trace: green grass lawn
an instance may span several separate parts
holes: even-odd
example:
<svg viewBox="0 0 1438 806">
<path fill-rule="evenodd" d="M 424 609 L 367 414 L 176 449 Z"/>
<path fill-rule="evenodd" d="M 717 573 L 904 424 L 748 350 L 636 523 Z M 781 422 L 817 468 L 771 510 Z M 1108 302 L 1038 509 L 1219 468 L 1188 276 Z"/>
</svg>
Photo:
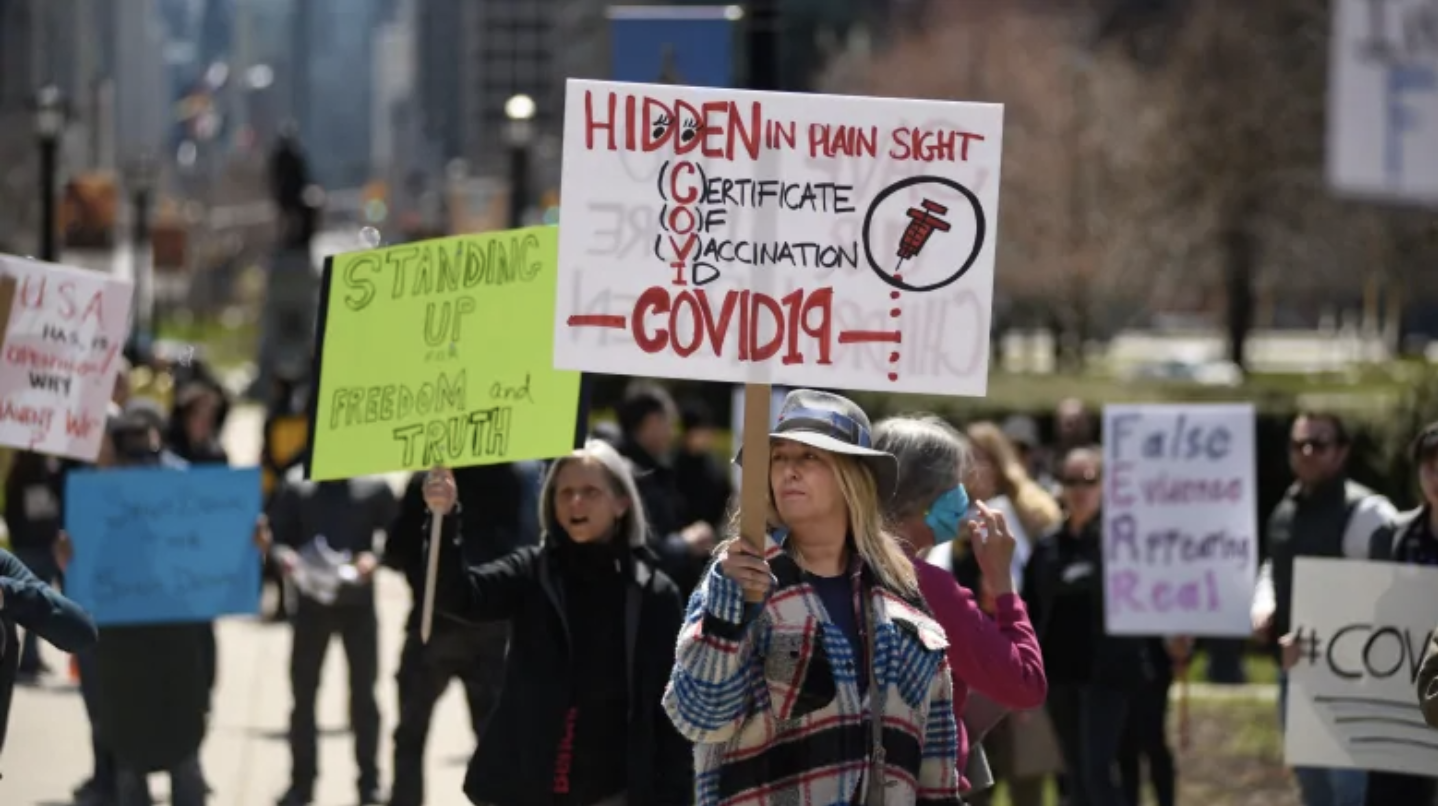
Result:
<svg viewBox="0 0 1438 806">
<path fill-rule="evenodd" d="M 1100 373 L 1068 374 L 1039 374 L 991 372 L 986 397 L 973 398 L 855 393 L 855 398 L 873 417 L 905 411 L 930 411 L 953 414 L 966 420 L 976 414 L 998 411 L 1048 412 L 1063 398 L 1076 397 L 1097 408 L 1105 403 L 1251 401 L 1261 409 L 1291 410 L 1295 399 L 1321 398 L 1325 405 L 1359 412 L 1389 407 L 1429 369 L 1395 361 L 1389 364 L 1357 366 L 1345 372 L 1265 374 L 1253 374 L 1243 386 L 1237 388 L 1148 380 L 1127 380 Z"/>
<path fill-rule="evenodd" d="M 256 360 L 259 334 L 258 324 L 246 318 L 233 317 L 228 320 L 224 317 L 194 318 L 173 314 L 157 321 L 156 331 L 158 339 L 189 343 L 202 348 L 204 359 L 217 368 L 227 369 Z"/>
<path fill-rule="evenodd" d="M 1178 767 L 1178 803 L 1208 806 L 1298 806 L 1296 789 L 1283 765 L 1282 737 L 1278 729 L 1275 705 L 1269 701 L 1257 699 L 1209 700 L 1195 699 L 1190 702 L 1190 743 L 1187 750 L 1179 749 L 1176 738 L 1171 740 Z M 990 806 L 1012 806 L 1005 787 L 1000 785 Z M 1057 806 L 1059 801 L 1056 787 L 1050 783 L 1044 806 Z M 1171 708 L 1169 721 L 1171 737 L 1177 730 L 1177 710 Z M 1144 804 L 1153 804 L 1152 792 L 1144 792 Z"/>
<path fill-rule="evenodd" d="M 1255 654 L 1250 652 L 1244 655 L 1243 665 L 1247 682 L 1251 684 L 1276 684 L 1278 673 L 1277 665 L 1271 657 L 1265 654 Z M 1185 678 L 1191 683 L 1206 683 L 1205 674 L 1207 667 L 1207 654 L 1200 650 L 1195 655 L 1188 668 Z"/>
</svg>

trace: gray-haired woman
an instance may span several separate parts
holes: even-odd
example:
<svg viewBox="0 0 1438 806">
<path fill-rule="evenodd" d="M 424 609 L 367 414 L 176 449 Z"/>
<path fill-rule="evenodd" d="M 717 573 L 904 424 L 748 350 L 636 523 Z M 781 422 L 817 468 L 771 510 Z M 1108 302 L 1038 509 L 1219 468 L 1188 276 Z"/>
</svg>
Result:
<svg viewBox="0 0 1438 806">
<path fill-rule="evenodd" d="M 629 465 L 610 445 L 595 441 L 552 463 L 540 494 L 541 545 L 519 550 L 499 560 L 461 572 L 457 556 L 438 565 L 455 573 L 438 581 L 435 606 L 462 620 L 509 620 L 512 628 L 503 691 L 469 766 L 464 789 L 472 803 L 499 806 L 559 803 L 575 806 L 666 806 L 689 803 L 692 797 L 692 749 L 674 729 L 659 704 L 672 666 L 682 615 L 679 592 L 645 546 L 646 522 Z M 485 513 L 460 513 L 453 474 L 438 467 L 427 478 L 423 492 L 431 511 L 443 517 L 443 552 L 457 552 L 458 518 Z"/>
<path fill-rule="evenodd" d="M 1003 514 L 975 501 L 976 519 L 964 519 L 971 506 L 963 484 L 969 457 L 968 440 L 942 419 L 928 415 L 889 418 L 875 427 L 875 448 L 895 455 L 899 466 L 899 481 L 885 514 L 910 552 L 917 553 L 960 537 L 969 545 L 994 604 L 992 618 L 982 611 L 971 591 L 961 586 L 950 573 L 920 560 L 914 563 L 922 595 L 949 639 L 948 652 L 953 678 L 953 703 L 956 713 L 963 714 L 971 687 L 1005 708 L 1030 709 L 1042 705 L 1048 691 L 1041 653 L 1023 604 L 1015 592 L 1011 566 L 1015 542 Z M 960 722 L 957 765 L 964 770 L 970 747 L 965 725 Z"/>
</svg>

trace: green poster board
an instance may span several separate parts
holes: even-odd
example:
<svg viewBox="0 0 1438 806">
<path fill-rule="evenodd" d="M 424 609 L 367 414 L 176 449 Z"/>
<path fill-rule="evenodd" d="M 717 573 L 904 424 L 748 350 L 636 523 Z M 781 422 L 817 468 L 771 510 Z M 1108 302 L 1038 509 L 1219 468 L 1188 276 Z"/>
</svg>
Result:
<svg viewBox="0 0 1438 806">
<path fill-rule="evenodd" d="M 441 466 L 456 467 L 555 457 L 573 449 L 580 394 L 580 372 L 553 370 L 554 311 L 557 277 L 557 229 L 534 227 L 510 231 L 453 237 L 339 255 L 328 260 L 324 273 L 311 421 L 311 452 L 306 470 L 310 479 L 327 480 Z"/>
</svg>

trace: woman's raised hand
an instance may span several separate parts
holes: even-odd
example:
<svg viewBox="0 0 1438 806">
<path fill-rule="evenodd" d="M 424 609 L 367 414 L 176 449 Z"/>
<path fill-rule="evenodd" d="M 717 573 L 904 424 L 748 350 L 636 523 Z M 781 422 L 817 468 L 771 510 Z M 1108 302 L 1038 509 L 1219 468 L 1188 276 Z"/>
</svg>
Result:
<svg viewBox="0 0 1438 806">
<path fill-rule="evenodd" d="M 436 466 L 427 473 L 423 486 L 423 496 L 427 506 L 434 513 L 442 516 L 451 513 L 457 501 L 457 487 L 452 471 L 444 467 Z"/>
<path fill-rule="evenodd" d="M 967 519 L 962 523 L 960 540 L 966 540 L 983 573 L 983 579 L 994 596 L 1013 592 L 1012 563 L 1016 547 L 1016 540 L 1010 530 L 1003 513 L 989 507 L 982 502 L 975 502 L 974 506 L 980 517 Z"/>
<path fill-rule="evenodd" d="M 727 577 L 740 585 L 749 601 L 763 601 L 773 584 L 773 579 L 769 564 L 760 554 L 741 539 L 736 539 L 729 542 L 719 556 L 718 560 L 721 571 Z"/>
</svg>

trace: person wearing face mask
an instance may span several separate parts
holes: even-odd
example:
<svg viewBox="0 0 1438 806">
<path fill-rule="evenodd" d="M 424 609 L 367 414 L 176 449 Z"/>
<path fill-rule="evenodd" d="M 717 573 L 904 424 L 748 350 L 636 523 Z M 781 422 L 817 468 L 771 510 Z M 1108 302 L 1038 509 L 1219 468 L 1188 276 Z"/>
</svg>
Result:
<svg viewBox="0 0 1438 806">
<path fill-rule="evenodd" d="M 895 455 L 899 466 L 898 482 L 885 514 L 911 555 L 950 545 L 963 534 L 995 606 L 992 619 L 979 608 L 971 589 L 980 583 L 975 578 L 966 589 L 950 573 L 928 562 L 914 562 L 921 593 L 949 638 L 948 654 L 953 676 L 955 712 L 963 716 L 970 688 L 1004 707 L 1029 710 L 1043 705 L 1047 690 L 1040 649 L 1021 600 L 1015 595 L 1011 563 L 1014 543 L 1002 514 L 993 513 L 980 501 L 973 505 L 990 538 L 976 539 L 971 521 L 963 520 L 971 508 L 963 480 L 967 475 L 971 452 L 965 437 L 945 421 L 933 416 L 907 416 L 882 420 L 875 428 L 875 449 Z M 974 725 L 967 720 L 961 725 L 958 764 L 964 769 L 971 741 L 977 757 L 983 732 L 993 724 L 976 724 L 983 714 L 975 713 Z M 970 779 L 971 764 L 964 773 L 967 784 L 976 784 Z"/>
<path fill-rule="evenodd" d="M 659 703 L 671 667 L 682 616 L 679 592 L 646 545 L 646 518 L 629 464 L 607 443 L 592 441 L 551 464 L 540 494 L 541 545 L 523 548 L 492 562 L 467 569 L 459 560 L 460 519 L 484 514 L 461 512 L 453 473 L 440 467 L 430 472 L 423 491 L 433 517 L 443 517 L 439 576 L 435 587 L 436 613 L 467 621 L 509 621 L 511 634 L 503 689 L 468 768 L 463 789 L 472 803 L 498 806 L 680 806 L 691 802 L 693 784 L 690 745 L 674 730 Z"/>
</svg>

